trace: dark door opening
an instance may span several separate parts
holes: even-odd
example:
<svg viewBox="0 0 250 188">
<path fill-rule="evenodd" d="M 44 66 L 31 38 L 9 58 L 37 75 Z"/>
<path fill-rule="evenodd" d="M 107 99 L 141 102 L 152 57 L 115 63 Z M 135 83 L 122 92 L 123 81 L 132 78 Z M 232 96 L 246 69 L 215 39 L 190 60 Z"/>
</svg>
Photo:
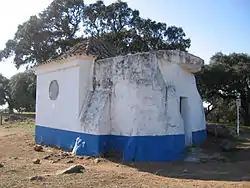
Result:
<svg viewBox="0 0 250 188">
<path fill-rule="evenodd" d="M 183 120 L 184 131 L 185 137 L 185 145 L 187 146 L 191 146 L 192 144 L 192 130 L 191 126 L 189 122 L 189 111 L 188 98 L 186 97 L 180 97 L 180 113 Z"/>
</svg>

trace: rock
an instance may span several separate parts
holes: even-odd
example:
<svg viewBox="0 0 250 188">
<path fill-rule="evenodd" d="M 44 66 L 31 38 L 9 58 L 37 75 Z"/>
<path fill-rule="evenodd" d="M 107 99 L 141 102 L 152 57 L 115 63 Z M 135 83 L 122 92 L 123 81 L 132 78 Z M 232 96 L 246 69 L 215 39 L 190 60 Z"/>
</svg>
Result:
<svg viewBox="0 0 250 188">
<path fill-rule="evenodd" d="M 65 152 L 61 152 L 60 155 L 62 158 L 66 158 L 66 157 L 70 156 L 70 154 Z"/>
<path fill-rule="evenodd" d="M 227 139 L 226 139 L 222 140 L 222 141 L 220 145 L 220 148 L 224 151 L 228 152 L 231 151 L 236 150 L 236 144 L 233 142 Z"/>
<path fill-rule="evenodd" d="M 35 145 L 34 148 L 34 150 L 38 152 L 42 152 L 43 151 L 43 147 L 40 145 Z"/>
<path fill-rule="evenodd" d="M 41 181 L 45 179 L 45 177 L 40 175 L 35 175 L 37 176 L 33 176 L 29 178 L 31 181 L 37 180 Z"/>
<path fill-rule="evenodd" d="M 52 161 L 53 164 L 58 162 L 62 159 L 57 159 L 55 160 Z"/>
<path fill-rule="evenodd" d="M 52 155 L 50 154 L 46 155 L 42 158 L 45 159 L 46 159 L 46 160 L 50 158 Z"/>
<path fill-rule="evenodd" d="M 1 162 L 0 164 L 0 168 L 4 167 L 4 166 Z"/>
<path fill-rule="evenodd" d="M 70 160 L 66 162 L 67 164 L 72 163 L 74 163 L 74 161 L 72 160 Z"/>
<path fill-rule="evenodd" d="M 94 158 L 91 156 L 86 156 L 85 159 L 88 160 Z"/>
<path fill-rule="evenodd" d="M 40 164 L 40 159 L 35 159 L 31 162 L 33 162 L 33 164 Z"/>
<path fill-rule="evenodd" d="M 100 160 L 102 159 L 97 158 L 94 160 L 94 164 L 95 162 L 96 164 L 102 161 Z"/>
<path fill-rule="evenodd" d="M 57 175 L 64 174 L 78 173 L 82 173 L 85 168 L 83 167 L 85 166 L 79 165 L 74 165 L 68 168 L 58 172 Z"/>
</svg>

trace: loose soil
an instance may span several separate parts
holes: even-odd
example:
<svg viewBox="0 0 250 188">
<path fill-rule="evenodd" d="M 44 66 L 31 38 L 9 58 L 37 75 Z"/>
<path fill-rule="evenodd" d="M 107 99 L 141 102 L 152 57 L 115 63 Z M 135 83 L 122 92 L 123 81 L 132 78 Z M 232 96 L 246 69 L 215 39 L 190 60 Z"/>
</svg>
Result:
<svg viewBox="0 0 250 188">
<path fill-rule="evenodd" d="M 250 139 L 249 134 L 244 134 L 244 141 L 239 142 L 240 149 L 236 151 L 228 153 L 222 153 L 215 138 L 209 138 L 202 147 L 209 152 L 219 152 L 230 160 L 226 162 L 218 161 L 209 161 L 205 163 L 172 162 L 164 163 L 125 163 L 110 159 L 102 159 L 97 160 L 91 157 L 76 157 L 60 150 L 48 147 L 43 147 L 43 152 L 38 152 L 33 149 L 35 145 L 34 138 L 34 129 L 32 126 L 20 125 L 16 125 L 0 126 L 0 163 L 4 165 L 0 169 L 0 188 L 17 187 L 21 187 L 26 188 L 30 187 L 34 188 L 39 187 L 80 187 L 94 188 L 123 187 L 157 187 L 161 188 L 166 187 L 176 187 L 180 188 L 195 187 L 214 188 L 221 187 L 225 188 L 232 187 L 250 187 Z M 84 173 L 59 175 L 55 175 L 58 170 L 62 170 L 75 164 L 82 164 L 85 168 Z M 33 181 L 29 180 L 31 176 L 40 176 L 46 174 L 43 178 Z M 40 164 L 33 164 L 33 159 L 41 159 Z"/>
</svg>

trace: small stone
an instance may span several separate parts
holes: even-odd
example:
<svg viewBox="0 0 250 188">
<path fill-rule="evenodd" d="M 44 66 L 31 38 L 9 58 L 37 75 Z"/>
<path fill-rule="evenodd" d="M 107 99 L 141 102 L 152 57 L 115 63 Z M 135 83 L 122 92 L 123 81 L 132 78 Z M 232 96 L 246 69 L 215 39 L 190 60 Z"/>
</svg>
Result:
<svg viewBox="0 0 250 188">
<path fill-rule="evenodd" d="M 92 158 L 91 156 L 86 156 L 85 159 L 88 160 Z M 84 157 L 83 156 L 83 158 L 84 158 Z"/>
<path fill-rule="evenodd" d="M 49 159 L 51 156 L 51 154 L 47 154 L 49 155 L 46 155 L 42 158 L 45 159 Z"/>
<path fill-rule="evenodd" d="M 72 163 L 74 163 L 74 161 L 72 160 L 70 160 L 66 162 L 67 164 Z"/>
<path fill-rule="evenodd" d="M 53 164 L 59 162 L 60 160 L 61 159 L 57 159 L 52 161 Z"/>
<path fill-rule="evenodd" d="M 1 162 L 0 164 L 0 168 L 4 167 L 4 166 Z"/>
<path fill-rule="evenodd" d="M 13 157 L 14 160 L 17 160 L 19 158 L 17 157 Z"/>
<path fill-rule="evenodd" d="M 31 181 L 38 180 L 40 181 L 45 179 L 45 177 L 40 175 L 35 175 L 37 176 L 33 176 L 29 178 Z"/>
<path fill-rule="evenodd" d="M 33 162 L 33 164 L 40 164 L 40 159 L 35 159 L 31 162 Z"/>
<path fill-rule="evenodd" d="M 84 159 L 84 156 L 79 156 L 78 159 Z"/>
<path fill-rule="evenodd" d="M 81 165 L 74 165 L 68 168 L 58 172 L 57 175 L 64 174 L 79 173 L 83 173 L 83 171 L 85 168 Z"/>
<path fill-rule="evenodd" d="M 186 169 L 184 169 L 183 172 L 186 173 L 189 171 Z"/>
<path fill-rule="evenodd" d="M 42 152 L 43 151 L 43 147 L 40 145 L 35 145 L 34 148 L 34 150 L 38 152 Z"/>
<path fill-rule="evenodd" d="M 100 160 L 102 159 L 97 158 L 94 160 L 94 164 L 95 162 L 96 164 L 102 161 Z"/>
<path fill-rule="evenodd" d="M 66 158 L 66 157 L 70 156 L 70 154 L 65 152 L 61 152 L 60 155 L 62 158 Z"/>
<path fill-rule="evenodd" d="M 116 164 L 116 167 L 119 167 L 119 164 Z"/>
</svg>

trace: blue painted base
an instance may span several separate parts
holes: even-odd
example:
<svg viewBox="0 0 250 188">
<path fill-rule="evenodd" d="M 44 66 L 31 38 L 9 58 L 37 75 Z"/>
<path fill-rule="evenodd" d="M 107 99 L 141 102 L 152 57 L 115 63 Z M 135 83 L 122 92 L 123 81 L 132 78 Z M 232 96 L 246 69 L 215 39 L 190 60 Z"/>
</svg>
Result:
<svg viewBox="0 0 250 188">
<path fill-rule="evenodd" d="M 198 130 L 200 131 L 193 132 L 192 135 L 192 139 L 193 145 L 198 145 L 204 142 L 207 136 L 207 134 L 206 130 Z"/>
<path fill-rule="evenodd" d="M 84 148 L 82 146 L 78 152 L 79 155 L 84 155 L 99 156 L 103 153 L 109 151 L 114 151 L 122 153 L 123 160 L 128 161 L 170 161 L 179 160 L 184 157 L 185 145 L 185 139 L 184 135 L 177 135 L 155 136 L 129 136 L 107 135 L 95 135 L 62 130 L 36 125 L 35 138 L 37 143 L 40 144 L 58 147 L 68 151 L 71 151 L 74 146 L 75 141 L 78 136 L 85 142 Z M 193 136 L 195 143 L 205 140 L 203 132 L 198 132 L 193 134 Z"/>
</svg>

